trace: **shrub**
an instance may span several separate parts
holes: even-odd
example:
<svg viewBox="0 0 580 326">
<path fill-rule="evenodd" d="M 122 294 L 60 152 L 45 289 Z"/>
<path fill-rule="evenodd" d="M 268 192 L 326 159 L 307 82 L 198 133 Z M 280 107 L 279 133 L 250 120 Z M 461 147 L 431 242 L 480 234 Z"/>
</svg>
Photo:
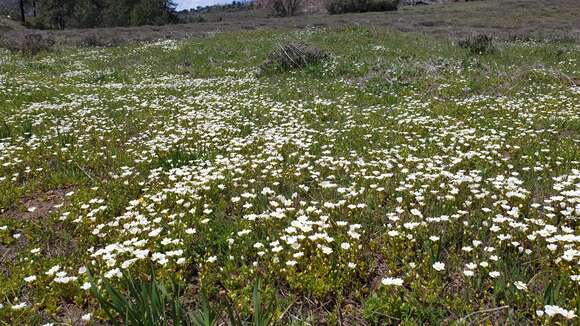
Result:
<svg viewBox="0 0 580 326">
<path fill-rule="evenodd" d="M 286 16 L 284 17 L 294 16 L 300 13 L 302 9 L 303 5 L 303 0 L 264 0 L 264 6 L 270 9 L 278 16 Z"/>
<path fill-rule="evenodd" d="M 88 34 L 81 39 L 79 43 L 81 47 L 100 47 L 105 45 L 99 40 L 99 39 L 96 34 Z"/>
<path fill-rule="evenodd" d="M 307 45 L 301 42 L 292 42 L 294 43 L 278 44 L 278 49 L 270 54 L 267 58 L 265 62 L 259 67 L 260 73 L 278 70 L 288 70 L 300 68 L 320 63 L 322 61 L 328 58 L 328 54 L 320 49 Z"/>
<path fill-rule="evenodd" d="M 382 11 L 393 11 L 398 9 L 399 0 L 327 0 L 325 4 L 327 11 L 331 14 L 337 14 L 357 12 Z"/>
<path fill-rule="evenodd" d="M 40 34 L 28 34 L 24 36 L 21 44 L 14 47 L 13 50 L 18 50 L 26 55 L 34 56 L 43 51 L 49 51 L 54 44 L 54 40 L 48 37 L 44 37 Z"/>
<path fill-rule="evenodd" d="M 493 52 L 495 48 L 492 37 L 485 34 L 479 34 L 481 35 L 472 36 L 465 39 L 459 41 L 458 45 L 462 48 L 469 50 L 470 53 L 477 54 L 481 54 Z"/>
<path fill-rule="evenodd" d="M 25 55 L 33 56 L 38 54 L 43 51 L 49 51 L 54 44 L 54 40 L 50 37 L 45 37 L 40 34 L 30 34 L 20 34 L 16 37 L 13 37 L 9 39 L 0 39 L 0 46 L 9 50 L 13 52 L 19 52 Z"/>
</svg>

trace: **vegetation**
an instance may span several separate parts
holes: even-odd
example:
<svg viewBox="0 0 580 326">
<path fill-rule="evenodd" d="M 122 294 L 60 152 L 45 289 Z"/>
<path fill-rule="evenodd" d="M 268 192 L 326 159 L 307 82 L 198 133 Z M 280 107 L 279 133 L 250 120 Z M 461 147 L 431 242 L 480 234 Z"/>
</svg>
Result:
<svg viewBox="0 0 580 326">
<path fill-rule="evenodd" d="M 580 92 L 574 81 L 580 76 L 580 51 L 576 43 L 533 41 L 494 41 L 495 51 L 479 56 L 451 41 L 424 35 L 378 28 L 310 28 L 297 31 L 264 30 L 213 34 L 181 41 L 167 40 L 106 48 L 63 48 L 30 56 L 0 51 L 0 322 L 9 325 L 112 323 L 144 314 L 147 305 L 150 320 L 175 320 L 185 313 L 208 323 L 234 321 L 267 324 L 271 318 L 281 324 L 379 325 L 390 324 L 575 324 L 580 310 L 579 270 Z M 259 65 L 288 38 L 328 52 L 328 60 L 256 77 Z"/>
<path fill-rule="evenodd" d="M 5 12 L 14 12 L 18 5 L 18 16 L 26 23 L 26 13 L 30 12 L 29 16 L 30 24 L 37 28 L 50 28 L 54 29 L 77 28 L 107 27 L 116 26 L 145 25 L 157 25 L 176 22 L 175 5 L 171 0 L 37 0 L 31 1 L 22 0 L 12 3 L 12 11 L 10 6 L 6 5 Z"/>
<path fill-rule="evenodd" d="M 200 291 L 198 298 L 198 308 L 190 311 L 183 305 L 185 294 L 182 286 L 174 281 L 168 286 L 158 282 L 156 277 L 153 265 L 145 280 L 127 273 L 122 273 L 119 288 L 106 279 L 94 280 L 90 287 L 101 308 L 106 312 L 109 322 L 116 325 L 144 325 L 148 326 L 165 325 L 184 325 L 207 326 L 216 325 L 222 320 L 227 320 L 229 325 L 236 326 L 250 325 L 259 326 L 271 325 L 274 321 L 274 304 L 264 305 L 262 299 L 261 279 L 256 279 L 252 294 L 252 307 L 251 316 L 246 319 L 240 313 L 226 294 L 216 303 L 210 302 L 205 290 Z"/>
<path fill-rule="evenodd" d="M 278 48 L 274 51 L 270 53 L 265 61 L 259 68 L 258 74 L 261 75 L 268 73 L 291 70 L 320 64 L 325 60 L 329 59 L 329 55 L 320 49 L 308 45 L 301 42 L 287 42 L 278 44 Z"/>
<path fill-rule="evenodd" d="M 300 13 L 302 9 L 304 2 L 303 0 L 271 0 L 272 4 L 272 8 L 277 15 L 289 17 L 290 16 L 294 16 Z"/>
<path fill-rule="evenodd" d="M 468 49 L 471 53 L 476 54 L 483 54 L 488 53 L 494 51 L 493 39 L 490 35 L 482 34 L 481 35 L 471 36 L 458 42 L 458 45 L 463 48 Z"/>
<path fill-rule="evenodd" d="M 326 0 L 325 4 L 327 11 L 331 14 L 336 14 L 351 13 L 360 12 L 383 11 L 393 11 L 398 9 L 399 0 Z"/>
</svg>

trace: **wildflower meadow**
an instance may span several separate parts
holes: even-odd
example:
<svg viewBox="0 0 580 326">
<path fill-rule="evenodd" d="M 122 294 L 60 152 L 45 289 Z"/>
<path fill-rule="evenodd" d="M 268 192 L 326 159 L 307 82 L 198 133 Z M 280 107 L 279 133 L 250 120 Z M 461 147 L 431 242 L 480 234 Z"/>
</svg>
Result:
<svg viewBox="0 0 580 326">
<path fill-rule="evenodd" d="M 532 40 L 497 41 L 489 52 L 474 53 L 449 40 L 379 28 L 352 27 L 335 29 L 309 28 L 298 31 L 250 31 L 207 34 L 204 38 L 92 48 L 63 48 L 32 57 L 0 51 L 0 325 L 97 325 L 138 320 L 151 325 L 210 324 L 299 325 L 437 325 L 498 324 L 571 325 L 580 323 L 580 86 L 580 47 L 573 43 Z M 280 41 L 299 40 L 329 53 L 323 62 L 301 68 L 257 73 L 257 68 Z"/>
</svg>

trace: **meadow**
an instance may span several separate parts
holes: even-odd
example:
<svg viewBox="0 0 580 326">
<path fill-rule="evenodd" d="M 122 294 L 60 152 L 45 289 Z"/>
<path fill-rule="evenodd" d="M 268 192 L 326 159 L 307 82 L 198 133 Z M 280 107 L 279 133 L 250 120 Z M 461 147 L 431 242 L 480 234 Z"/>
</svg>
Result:
<svg viewBox="0 0 580 326">
<path fill-rule="evenodd" d="M 401 324 L 510 324 L 577 325 L 580 304 L 580 49 L 575 41 L 503 40 L 484 53 L 474 53 L 450 40 L 376 27 L 344 27 L 278 31 L 215 32 L 203 38 L 127 44 L 119 47 L 63 48 L 30 56 L 0 51 L 0 325 L 103 324 L 132 319 L 104 303 L 140 305 L 138 288 L 174 300 L 151 305 L 170 312 L 152 324 L 177 325 L 176 309 L 190 315 L 193 324 L 370 325 Z M 297 39 L 328 52 L 328 60 L 300 69 L 258 73 L 258 67 L 277 45 Z"/>
</svg>

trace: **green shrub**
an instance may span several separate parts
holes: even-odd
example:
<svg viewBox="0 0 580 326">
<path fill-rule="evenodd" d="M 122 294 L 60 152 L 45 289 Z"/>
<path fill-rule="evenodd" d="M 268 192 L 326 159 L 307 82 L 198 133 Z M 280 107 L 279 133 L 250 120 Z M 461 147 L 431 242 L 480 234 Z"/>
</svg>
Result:
<svg viewBox="0 0 580 326">
<path fill-rule="evenodd" d="M 313 47 L 301 42 L 290 42 L 292 43 L 278 44 L 278 49 L 269 54 L 266 60 L 259 68 L 258 74 L 262 75 L 269 72 L 278 71 L 285 71 L 295 69 L 303 68 L 307 66 L 318 64 L 325 60 L 329 57 L 327 53 L 320 49 Z"/>
<path fill-rule="evenodd" d="M 467 49 L 470 52 L 474 54 L 482 54 L 489 53 L 495 51 L 495 48 L 492 37 L 484 34 L 473 36 L 459 41 L 458 44 L 461 48 Z"/>
<path fill-rule="evenodd" d="M 327 0 L 325 4 L 327 11 L 331 14 L 337 14 L 357 12 L 382 11 L 393 11 L 398 9 L 399 0 Z"/>
<path fill-rule="evenodd" d="M 27 34 L 20 40 L 15 40 L 2 45 L 12 51 L 22 52 L 22 54 L 30 56 L 34 56 L 42 52 L 50 51 L 55 42 L 52 38 L 44 36 L 40 34 L 33 33 L 31 34 Z"/>
</svg>

